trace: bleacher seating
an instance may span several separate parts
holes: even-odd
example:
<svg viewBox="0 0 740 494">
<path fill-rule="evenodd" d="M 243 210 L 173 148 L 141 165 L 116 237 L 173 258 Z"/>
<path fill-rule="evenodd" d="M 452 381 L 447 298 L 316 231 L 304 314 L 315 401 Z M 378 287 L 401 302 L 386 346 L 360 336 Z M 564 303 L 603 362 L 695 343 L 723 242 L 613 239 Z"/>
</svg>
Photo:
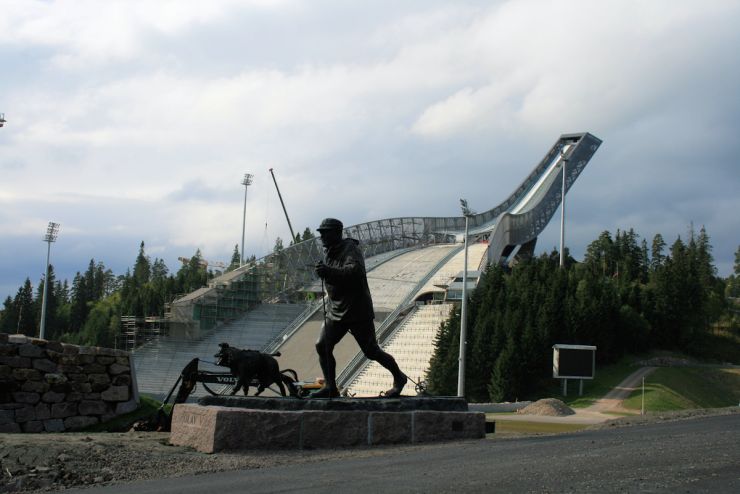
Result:
<svg viewBox="0 0 740 494">
<path fill-rule="evenodd" d="M 452 304 L 432 304 L 418 306 L 384 346 L 384 350 L 394 356 L 401 370 L 416 382 L 426 379 L 429 362 L 434 350 L 434 340 L 442 322 L 448 318 Z M 348 386 L 349 393 L 358 396 L 377 396 L 391 387 L 393 383 L 391 374 L 376 362 L 370 362 L 360 373 L 356 379 Z M 403 394 L 408 395 L 413 395 L 414 384 L 409 382 Z"/>
</svg>

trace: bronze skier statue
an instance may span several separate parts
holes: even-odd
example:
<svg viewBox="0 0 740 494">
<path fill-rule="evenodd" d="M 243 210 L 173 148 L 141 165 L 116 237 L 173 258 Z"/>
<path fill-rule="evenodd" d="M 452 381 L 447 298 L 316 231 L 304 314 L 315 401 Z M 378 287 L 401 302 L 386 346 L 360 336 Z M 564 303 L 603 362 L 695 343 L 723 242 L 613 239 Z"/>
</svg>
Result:
<svg viewBox="0 0 740 494">
<path fill-rule="evenodd" d="M 367 280 L 364 259 L 357 240 L 342 237 L 343 225 L 339 220 L 332 218 L 325 218 L 318 229 L 325 252 L 325 260 L 317 262 L 315 268 L 315 274 L 324 281 L 326 288 L 325 320 L 316 347 L 325 381 L 323 387 L 310 396 L 316 398 L 332 398 L 340 396 L 336 382 L 336 362 L 333 355 L 334 348 L 347 332 L 351 333 L 367 358 L 376 361 L 393 374 L 393 386 L 383 394 L 387 397 L 398 397 L 407 382 L 407 378 L 401 371 L 394 358 L 379 347 L 375 334 L 374 313 L 371 296 Z"/>
</svg>

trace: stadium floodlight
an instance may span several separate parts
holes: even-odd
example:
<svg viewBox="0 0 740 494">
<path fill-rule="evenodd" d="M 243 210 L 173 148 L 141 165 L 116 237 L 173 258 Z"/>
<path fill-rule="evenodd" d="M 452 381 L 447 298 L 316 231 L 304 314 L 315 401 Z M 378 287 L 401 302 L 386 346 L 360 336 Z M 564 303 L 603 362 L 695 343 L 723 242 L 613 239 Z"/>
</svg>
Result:
<svg viewBox="0 0 740 494">
<path fill-rule="evenodd" d="M 244 204 L 243 215 L 243 226 L 241 248 L 240 262 L 240 266 L 243 266 L 245 261 L 244 254 L 245 233 L 246 217 L 246 208 L 247 194 L 248 186 L 253 183 L 253 174 L 245 173 L 241 184 L 245 186 Z"/>
<path fill-rule="evenodd" d="M 563 268 L 565 261 L 564 253 L 565 221 L 565 205 L 566 183 L 567 164 L 568 160 L 566 156 L 566 148 L 565 146 L 560 149 L 560 157 L 562 164 L 562 176 L 561 205 L 561 220 L 560 243 L 560 267 Z"/>
<path fill-rule="evenodd" d="M 42 308 L 40 325 L 39 338 L 44 339 L 45 337 L 46 306 L 49 281 L 50 263 L 50 245 L 57 240 L 60 224 L 53 222 L 49 222 L 45 236 L 43 237 L 43 241 L 47 243 L 46 276 L 45 274 L 42 304 Z"/>
<path fill-rule="evenodd" d="M 468 261 L 468 249 L 469 219 L 476 213 L 469 208 L 467 200 L 460 199 L 461 210 L 465 219 L 464 248 L 464 261 L 461 316 L 460 344 L 459 353 L 459 361 L 458 384 L 457 396 L 463 397 L 465 392 L 465 365 L 466 349 L 467 327 L 466 321 L 467 303 L 467 283 Z"/>
</svg>

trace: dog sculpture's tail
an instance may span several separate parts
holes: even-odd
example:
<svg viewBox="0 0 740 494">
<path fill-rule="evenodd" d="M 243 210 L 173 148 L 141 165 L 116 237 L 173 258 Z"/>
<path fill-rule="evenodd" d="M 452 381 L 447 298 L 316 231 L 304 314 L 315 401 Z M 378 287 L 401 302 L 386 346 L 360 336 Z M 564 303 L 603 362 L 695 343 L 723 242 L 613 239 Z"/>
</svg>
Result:
<svg viewBox="0 0 740 494">
<path fill-rule="evenodd" d="M 288 389 L 290 396 L 297 397 L 299 396 L 298 391 L 295 384 L 298 379 L 296 371 L 292 369 L 285 369 L 280 371 L 282 381 Z"/>
</svg>

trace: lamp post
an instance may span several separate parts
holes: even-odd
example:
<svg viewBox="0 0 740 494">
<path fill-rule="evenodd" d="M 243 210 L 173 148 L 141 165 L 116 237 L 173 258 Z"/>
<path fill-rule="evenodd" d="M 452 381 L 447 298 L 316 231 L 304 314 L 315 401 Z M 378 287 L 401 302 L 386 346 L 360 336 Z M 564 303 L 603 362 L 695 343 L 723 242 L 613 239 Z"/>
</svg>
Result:
<svg viewBox="0 0 740 494">
<path fill-rule="evenodd" d="M 565 225 L 565 202 L 566 186 L 567 160 L 565 152 L 565 148 L 561 148 L 560 155 L 562 163 L 562 171 L 561 210 L 561 220 L 560 243 L 560 267 L 563 268 L 565 261 L 564 247 Z"/>
<path fill-rule="evenodd" d="M 467 327 L 466 315 L 467 309 L 467 282 L 468 260 L 468 248 L 469 218 L 475 214 L 468 206 L 467 200 L 460 199 L 461 208 L 465 219 L 464 248 L 464 259 L 463 282 L 462 294 L 461 317 L 460 342 L 459 355 L 459 364 L 457 396 L 463 397 L 465 393 L 465 371 L 466 349 Z"/>
<path fill-rule="evenodd" d="M 46 233 L 43 239 L 44 242 L 47 242 L 47 249 L 46 272 L 44 282 L 44 286 L 42 302 L 42 308 L 40 326 L 39 338 L 44 340 L 45 336 L 46 307 L 49 282 L 49 276 L 50 266 L 49 262 L 50 256 L 50 249 L 51 243 L 56 241 L 58 234 L 60 224 L 53 222 L 49 222 Z"/>
<path fill-rule="evenodd" d="M 243 217 L 243 225 L 242 236 L 241 249 L 240 266 L 244 266 L 244 250 L 245 236 L 246 214 L 246 208 L 247 194 L 248 186 L 252 184 L 253 174 L 246 173 L 241 183 L 245 186 L 244 204 Z"/>
</svg>

